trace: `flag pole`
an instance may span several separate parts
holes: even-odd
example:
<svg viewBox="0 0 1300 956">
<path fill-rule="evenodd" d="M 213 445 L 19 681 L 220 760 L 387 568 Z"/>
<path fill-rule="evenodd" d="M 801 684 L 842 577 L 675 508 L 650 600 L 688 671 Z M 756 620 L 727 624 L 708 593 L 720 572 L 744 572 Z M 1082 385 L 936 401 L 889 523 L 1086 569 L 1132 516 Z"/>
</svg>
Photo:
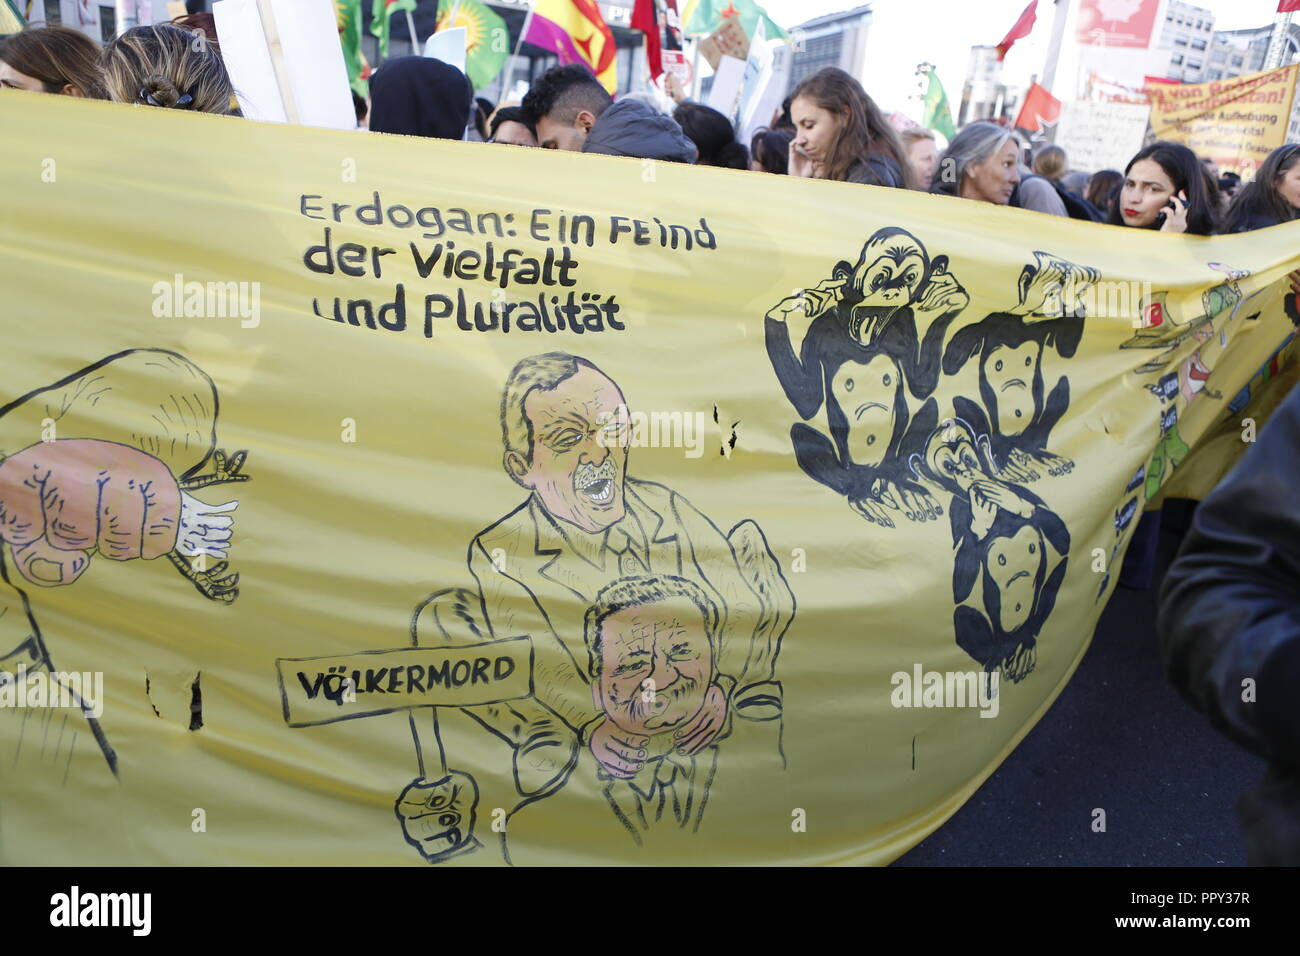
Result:
<svg viewBox="0 0 1300 956">
<path fill-rule="evenodd" d="M 1055 0 L 1055 12 L 1050 43 L 1042 78 L 1040 85 L 1050 93 L 1054 83 L 1065 26 L 1071 0 Z"/>
<path fill-rule="evenodd" d="M 420 46 L 411 10 L 407 7 L 405 14 L 412 45 L 412 53 L 418 55 L 420 50 Z"/>
</svg>

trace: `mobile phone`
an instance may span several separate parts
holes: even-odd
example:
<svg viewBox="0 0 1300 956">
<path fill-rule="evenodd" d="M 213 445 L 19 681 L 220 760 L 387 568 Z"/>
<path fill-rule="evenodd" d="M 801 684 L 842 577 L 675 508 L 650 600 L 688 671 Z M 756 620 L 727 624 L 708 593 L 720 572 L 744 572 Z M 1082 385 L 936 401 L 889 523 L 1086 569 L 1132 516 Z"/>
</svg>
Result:
<svg viewBox="0 0 1300 956">
<path fill-rule="evenodd" d="M 1172 198 L 1162 206 L 1162 211 L 1158 213 L 1155 222 L 1156 229 L 1162 228 L 1165 223 L 1167 217 L 1167 213 L 1163 211 L 1163 209 L 1176 210 L 1175 201 Z"/>
</svg>

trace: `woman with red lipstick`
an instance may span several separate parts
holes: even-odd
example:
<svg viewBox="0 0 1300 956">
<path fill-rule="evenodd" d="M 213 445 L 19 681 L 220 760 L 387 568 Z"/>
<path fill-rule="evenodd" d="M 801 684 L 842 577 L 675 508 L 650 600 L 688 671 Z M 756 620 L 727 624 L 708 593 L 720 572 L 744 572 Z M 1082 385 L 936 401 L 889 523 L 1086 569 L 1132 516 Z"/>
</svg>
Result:
<svg viewBox="0 0 1300 956">
<path fill-rule="evenodd" d="M 1158 140 L 1137 153 L 1127 166 L 1123 183 L 1111 206 L 1107 222 L 1111 224 L 1196 235 L 1211 235 L 1215 230 L 1215 218 L 1199 163 L 1194 153 L 1187 146 Z"/>
<path fill-rule="evenodd" d="M 796 136 L 789 150 L 789 175 L 901 188 L 908 187 L 912 176 L 909 162 L 896 132 L 856 79 L 838 68 L 827 67 L 804 79 L 792 94 L 790 112 L 796 127 Z"/>
</svg>

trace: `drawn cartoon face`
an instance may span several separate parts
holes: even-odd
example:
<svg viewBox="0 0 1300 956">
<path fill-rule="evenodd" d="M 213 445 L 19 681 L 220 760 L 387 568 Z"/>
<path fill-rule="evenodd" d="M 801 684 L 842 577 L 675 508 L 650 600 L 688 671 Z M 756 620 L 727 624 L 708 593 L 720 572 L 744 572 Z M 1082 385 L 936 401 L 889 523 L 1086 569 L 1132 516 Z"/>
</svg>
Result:
<svg viewBox="0 0 1300 956">
<path fill-rule="evenodd" d="M 865 244 L 850 279 L 851 288 L 862 298 L 853 308 L 852 330 L 859 343 L 867 346 L 896 310 L 915 300 L 918 290 L 929 274 L 930 266 L 928 255 L 915 238 L 894 229 L 888 235 L 874 236 Z"/>
<path fill-rule="evenodd" d="M 1032 317 L 1049 319 L 1085 315 L 1087 295 L 1098 278 L 1096 270 L 1078 265 L 1037 250 L 1034 264 L 1023 269 L 1019 282 L 1020 303 L 1017 312 Z"/>
<path fill-rule="evenodd" d="M 866 363 L 846 362 L 834 374 L 831 385 L 831 392 L 847 420 L 846 443 L 851 464 L 874 466 L 879 465 L 888 453 L 896 422 L 895 400 L 901 385 L 901 373 L 895 361 L 885 353 L 875 353 Z"/>
<path fill-rule="evenodd" d="M 974 445 L 972 433 L 964 423 L 949 419 L 931 434 L 926 447 L 926 463 L 932 475 L 942 482 L 952 490 L 956 489 L 962 496 L 967 495 L 976 480 L 984 476 L 980 460 Z"/>
<path fill-rule="evenodd" d="M 1043 541 L 1040 534 L 1031 525 L 1024 525 L 1011 536 L 994 537 L 990 541 L 986 557 L 985 572 L 990 575 L 998 592 L 1000 601 L 1000 624 L 1004 633 L 1014 632 L 1028 620 L 1034 604 L 1036 578 L 1044 560 Z"/>
<path fill-rule="evenodd" d="M 624 479 L 627 457 L 626 443 L 609 438 L 608 423 L 620 421 L 623 398 L 616 384 L 598 370 L 582 365 L 577 372 L 550 391 L 535 389 L 529 392 L 523 405 L 532 435 L 532 456 L 518 480 L 536 493 L 550 515 L 590 533 L 599 532 L 622 518 L 625 510 Z"/>
<path fill-rule="evenodd" d="M 1000 434 L 1012 436 L 1021 434 L 1033 420 L 1035 411 L 1033 386 L 1040 350 L 1039 344 L 1031 339 L 1017 347 L 995 346 L 984 359 L 982 370 L 987 384 L 993 393 L 996 406 L 995 426 Z"/>
<path fill-rule="evenodd" d="M 592 675 L 597 704 L 617 727 L 631 734 L 653 735 L 672 730 L 695 716 L 702 709 L 712 676 L 712 651 L 703 615 L 693 603 L 686 601 L 664 599 L 613 613 L 602 622 L 598 675 Z"/>
</svg>

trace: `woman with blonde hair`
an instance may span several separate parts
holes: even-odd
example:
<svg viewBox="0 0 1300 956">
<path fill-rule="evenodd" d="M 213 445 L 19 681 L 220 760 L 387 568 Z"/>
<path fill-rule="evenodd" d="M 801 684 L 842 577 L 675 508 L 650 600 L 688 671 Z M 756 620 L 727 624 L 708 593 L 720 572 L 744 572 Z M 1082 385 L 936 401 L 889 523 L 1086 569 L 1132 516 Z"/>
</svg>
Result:
<svg viewBox="0 0 1300 956">
<path fill-rule="evenodd" d="M 112 101 L 221 114 L 233 113 L 234 91 L 221 57 L 205 38 L 168 24 L 133 27 L 109 43 L 103 51 L 101 65 L 109 97 Z"/>
</svg>

